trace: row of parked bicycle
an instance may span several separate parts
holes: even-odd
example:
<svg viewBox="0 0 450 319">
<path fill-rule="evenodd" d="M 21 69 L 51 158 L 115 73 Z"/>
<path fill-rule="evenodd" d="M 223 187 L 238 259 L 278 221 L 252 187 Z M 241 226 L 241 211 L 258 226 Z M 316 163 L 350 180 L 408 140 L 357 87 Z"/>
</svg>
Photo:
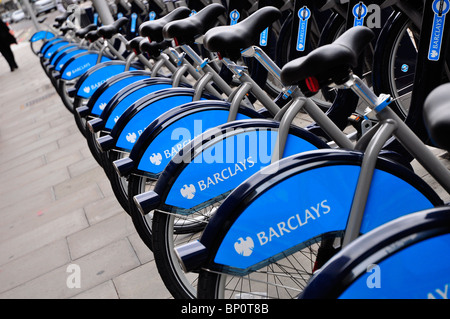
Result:
<svg viewBox="0 0 450 319">
<path fill-rule="evenodd" d="M 445 191 L 450 194 L 450 171 L 430 150 L 429 145 L 450 151 L 450 102 L 447 61 L 448 29 L 444 19 L 450 8 L 449 0 L 401 1 L 295 1 L 276 1 L 276 7 L 262 1 L 215 1 L 189 2 L 190 7 L 167 1 L 167 11 L 118 17 L 114 24 L 77 27 L 75 9 L 56 19 L 55 25 L 32 36 L 31 46 L 74 119 L 98 164 L 102 166 L 123 209 L 129 214 L 143 242 L 152 250 L 162 280 L 175 298 L 439 298 L 449 282 L 450 217 L 446 194 L 441 196 L 412 170 L 411 162 L 416 159 Z M 371 11 L 382 19 L 382 28 L 371 30 L 363 21 Z M 305 127 L 292 124 L 300 112 L 308 115 L 314 123 Z"/>
</svg>

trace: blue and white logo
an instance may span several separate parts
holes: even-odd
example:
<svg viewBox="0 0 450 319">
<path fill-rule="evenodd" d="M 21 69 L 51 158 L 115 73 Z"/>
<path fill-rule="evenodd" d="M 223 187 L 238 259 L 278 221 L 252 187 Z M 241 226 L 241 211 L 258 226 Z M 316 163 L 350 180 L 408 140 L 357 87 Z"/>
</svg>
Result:
<svg viewBox="0 0 450 319">
<path fill-rule="evenodd" d="M 434 14 L 435 13 L 434 17 L 430 43 L 428 57 L 429 61 L 438 61 L 440 58 L 442 40 L 444 31 L 445 19 L 446 15 L 450 9 L 450 4 L 449 0 L 435 0 L 432 6 Z"/>
<path fill-rule="evenodd" d="M 180 190 L 181 194 L 184 198 L 190 199 L 194 198 L 196 191 L 195 185 L 191 184 L 189 186 L 185 184 Z"/>
<path fill-rule="evenodd" d="M 260 46 L 267 46 L 268 38 L 268 32 L 269 28 L 267 28 L 261 33 L 260 38 Z"/>
<path fill-rule="evenodd" d="M 153 11 L 152 10 L 149 14 L 149 20 L 151 21 L 155 20 L 156 16 L 156 13 Z"/>
<path fill-rule="evenodd" d="M 406 64 L 403 64 L 401 67 L 401 71 L 406 73 L 407 71 L 408 73 L 409 68 L 410 67 Z"/>
<path fill-rule="evenodd" d="M 298 12 L 298 15 L 300 19 L 299 22 L 299 27 L 297 41 L 297 45 L 296 47 L 297 51 L 304 51 L 305 49 L 306 37 L 308 22 L 308 20 L 311 16 L 311 11 L 305 6 L 306 7 L 302 7 Z"/>
<path fill-rule="evenodd" d="M 231 20 L 230 25 L 235 25 L 238 21 L 240 17 L 240 13 L 236 10 L 233 10 L 230 14 L 230 18 Z"/>
<path fill-rule="evenodd" d="M 234 247 L 236 251 L 238 254 L 246 257 L 250 256 L 253 252 L 254 246 L 254 242 L 252 238 L 248 236 L 247 236 L 245 240 L 241 237 L 235 242 Z"/>
<path fill-rule="evenodd" d="M 132 13 L 131 18 L 131 26 L 130 31 L 131 33 L 135 33 L 136 31 L 136 27 L 137 17 L 138 17 L 136 13 Z"/>
<path fill-rule="evenodd" d="M 363 2 L 360 2 L 354 6 L 352 11 L 354 18 L 354 26 L 363 26 L 364 24 L 364 19 L 368 12 L 367 7 Z"/>
<path fill-rule="evenodd" d="M 155 165 L 159 166 L 160 165 L 162 161 L 162 157 L 161 153 L 153 153 L 150 157 L 150 162 Z"/>
</svg>

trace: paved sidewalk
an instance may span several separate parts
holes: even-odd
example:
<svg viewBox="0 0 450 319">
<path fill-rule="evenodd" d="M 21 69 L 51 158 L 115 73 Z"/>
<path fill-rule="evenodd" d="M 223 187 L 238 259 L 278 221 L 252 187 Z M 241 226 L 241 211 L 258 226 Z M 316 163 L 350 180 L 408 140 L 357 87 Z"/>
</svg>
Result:
<svg viewBox="0 0 450 319">
<path fill-rule="evenodd" d="M 93 158 L 84 139 L 76 127 L 72 114 L 68 112 L 39 64 L 39 60 L 32 52 L 27 41 L 13 47 L 19 69 L 11 74 L 4 58 L 0 59 L 0 299 L 27 298 L 171 298 L 160 278 L 155 265 L 152 254 L 139 238 L 129 217 L 118 204 L 105 174 Z M 73 270 L 77 266 L 81 272 L 80 288 L 69 288 L 67 282 Z M 418 169 L 419 175 L 434 183 L 423 170 Z M 435 150 L 437 155 L 445 154 L 440 150 Z M 441 157 L 450 168 L 450 162 Z"/>
<path fill-rule="evenodd" d="M 129 217 L 118 204 L 103 170 L 93 158 L 84 139 L 77 128 L 72 115 L 65 107 L 39 64 L 39 59 L 32 52 L 27 41 L 13 47 L 19 69 L 11 73 L 4 58 L 0 56 L 0 298 L 171 298 L 159 276 L 150 250 L 142 243 Z M 73 264 L 80 269 L 80 288 L 68 288 L 67 281 L 73 273 Z"/>
</svg>

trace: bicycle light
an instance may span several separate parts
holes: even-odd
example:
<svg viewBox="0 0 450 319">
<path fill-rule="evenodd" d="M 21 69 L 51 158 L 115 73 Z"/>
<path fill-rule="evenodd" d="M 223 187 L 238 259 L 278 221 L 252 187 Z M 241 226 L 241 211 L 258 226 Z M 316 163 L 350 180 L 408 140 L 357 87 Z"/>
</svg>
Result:
<svg viewBox="0 0 450 319">
<path fill-rule="evenodd" d="M 157 193 L 153 191 L 149 191 L 135 196 L 134 195 L 133 200 L 141 214 L 144 215 L 148 214 L 151 211 L 155 209 L 159 206 L 160 202 L 160 198 L 158 194 Z"/>
<path fill-rule="evenodd" d="M 127 158 L 123 158 L 115 161 L 114 160 L 113 165 L 116 171 L 119 176 L 124 177 L 129 175 L 134 166 L 134 161 L 128 157 Z"/>
<path fill-rule="evenodd" d="M 84 118 L 88 116 L 90 112 L 89 113 L 89 108 L 86 106 L 79 106 L 81 107 L 77 107 L 76 111 L 82 119 L 83 118 Z"/>
<path fill-rule="evenodd" d="M 109 151 L 110 149 L 114 147 L 115 143 L 113 138 L 109 135 L 106 135 L 101 137 L 96 140 L 99 147 L 103 152 Z"/>
<path fill-rule="evenodd" d="M 86 124 L 87 128 L 93 133 L 99 132 L 104 126 L 104 122 L 102 119 L 98 118 L 93 118 L 95 119 L 89 120 Z"/>
<path fill-rule="evenodd" d="M 175 247 L 175 252 L 178 259 L 182 268 L 186 272 L 192 272 L 200 269 L 207 257 L 207 250 L 205 246 L 198 241 L 188 243 Z"/>
</svg>

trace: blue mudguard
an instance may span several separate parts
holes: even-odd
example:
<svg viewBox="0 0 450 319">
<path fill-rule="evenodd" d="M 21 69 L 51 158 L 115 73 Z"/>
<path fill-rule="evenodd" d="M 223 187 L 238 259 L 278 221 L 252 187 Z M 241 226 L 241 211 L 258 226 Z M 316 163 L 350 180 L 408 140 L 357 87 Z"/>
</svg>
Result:
<svg viewBox="0 0 450 319">
<path fill-rule="evenodd" d="M 99 116 L 104 109 L 107 104 L 114 96 L 118 92 L 127 86 L 138 81 L 150 78 L 152 73 L 144 70 L 137 70 L 135 71 L 131 71 L 120 73 L 108 79 L 102 84 L 98 88 L 91 96 L 88 101 L 87 105 L 88 113 L 95 116 Z"/>
<path fill-rule="evenodd" d="M 151 205 L 145 204 L 145 213 L 157 208 L 161 210 L 179 214 L 191 214 L 226 197 L 230 192 L 250 176 L 270 164 L 272 154 L 278 133 L 279 122 L 265 119 L 250 119 L 230 122 L 209 130 L 197 137 L 183 148 L 167 165 L 161 174 L 153 191 L 142 194 L 143 198 L 149 196 Z M 302 129 L 292 126 L 289 132 L 283 156 L 287 156 L 301 152 L 323 148 L 328 148 L 327 144 L 316 136 Z"/>
<path fill-rule="evenodd" d="M 55 70 L 59 72 L 63 68 L 65 63 L 67 62 L 73 57 L 82 53 L 88 52 L 87 48 L 80 47 L 76 47 L 72 49 L 70 49 L 62 53 L 54 62 Z"/>
<path fill-rule="evenodd" d="M 50 60 L 55 53 L 60 49 L 70 44 L 68 41 L 65 41 L 63 40 L 56 43 L 55 43 L 48 48 L 43 56 L 45 59 Z"/>
<path fill-rule="evenodd" d="M 126 63 L 125 61 L 119 61 L 115 60 L 113 61 L 109 61 L 103 62 L 89 68 L 80 78 L 77 82 L 75 87 L 76 91 L 75 97 L 86 99 L 90 98 L 95 91 L 107 80 L 112 77 L 125 71 Z M 131 71 L 135 71 L 140 67 L 133 65 L 128 69 Z"/>
<path fill-rule="evenodd" d="M 125 111 L 143 97 L 162 89 L 167 89 L 172 87 L 172 80 L 165 78 L 152 78 L 150 79 L 140 80 L 127 86 L 115 94 L 114 96 L 101 111 L 99 118 L 94 120 L 89 124 L 96 124 L 93 125 L 95 132 L 103 131 L 106 132 L 111 132 L 116 123 Z"/>
<path fill-rule="evenodd" d="M 78 44 L 74 43 L 69 43 L 57 49 L 52 55 L 49 59 L 49 64 L 51 65 L 55 65 L 55 63 L 61 55 L 65 54 L 64 53 L 69 51 L 75 48 L 78 48 L 79 46 Z"/>
<path fill-rule="evenodd" d="M 76 55 L 71 57 L 63 66 L 60 71 L 60 78 L 67 81 L 72 80 L 81 76 L 87 71 L 91 68 L 97 65 L 98 56 L 98 52 L 94 51 L 88 51 Z M 102 57 L 100 62 L 106 62 L 111 60 L 109 57 L 103 56 Z"/>
<path fill-rule="evenodd" d="M 270 171 L 272 165 L 254 175 L 233 191 L 220 207 L 206 228 L 200 241 L 203 246 L 202 253 L 206 255 L 206 267 L 223 272 L 242 275 L 258 269 L 304 247 L 309 240 L 319 238 L 325 234 L 344 232 L 347 222 L 363 158 L 363 153 L 340 150 L 319 150 L 284 158 L 276 164 L 276 172 Z M 400 165 L 380 158 L 374 174 L 360 232 L 363 234 L 395 218 L 420 210 L 428 209 L 443 203 L 433 190 L 414 173 Z"/>
<path fill-rule="evenodd" d="M 135 174 L 148 176 L 156 179 L 173 157 L 186 145 L 197 136 L 209 129 L 226 123 L 230 109 L 230 103 L 223 101 L 202 100 L 185 104 L 170 110 L 159 117 L 148 126 L 147 126 L 131 151 L 129 158 L 122 159 L 126 166 L 126 171 L 120 172 L 124 177 L 131 173 Z M 259 112 L 247 107 L 240 107 L 237 116 L 237 120 L 256 118 L 264 118 Z M 120 164 L 120 160 L 115 163 Z"/>
<path fill-rule="evenodd" d="M 448 299 L 448 287 L 450 279 L 450 209 L 448 206 L 418 212 L 400 217 L 377 228 L 358 238 L 344 248 L 331 259 L 316 273 L 302 293 L 302 299 L 425 299 Z"/>
<path fill-rule="evenodd" d="M 56 35 L 49 31 L 41 30 L 42 31 L 38 31 L 33 34 L 30 39 L 30 42 L 36 42 L 42 40 L 47 40 L 51 39 L 55 37 L 55 36 Z"/>
<path fill-rule="evenodd" d="M 60 42 L 66 41 L 62 38 L 56 37 L 57 38 L 53 38 L 48 41 L 47 41 L 44 43 L 39 51 L 40 56 L 43 58 L 45 58 L 45 54 L 48 49 L 54 45 L 58 44 Z"/>
<path fill-rule="evenodd" d="M 139 136 L 150 123 L 164 113 L 178 106 L 192 101 L 195 90 L 190 88 L 171 88 L 157 91 L 146 96 L 137 101 L 122 114 L 114 126 L 109 135 L 101 138 L 104 140 L 109 138 L 108 149 L 102 145 L 103 150 L 108 150 L 113 149 L 128 152 L 130 152 Z M 208 99 L 216 99 L 211 96 L 208 96 Z"/>
</svg>

